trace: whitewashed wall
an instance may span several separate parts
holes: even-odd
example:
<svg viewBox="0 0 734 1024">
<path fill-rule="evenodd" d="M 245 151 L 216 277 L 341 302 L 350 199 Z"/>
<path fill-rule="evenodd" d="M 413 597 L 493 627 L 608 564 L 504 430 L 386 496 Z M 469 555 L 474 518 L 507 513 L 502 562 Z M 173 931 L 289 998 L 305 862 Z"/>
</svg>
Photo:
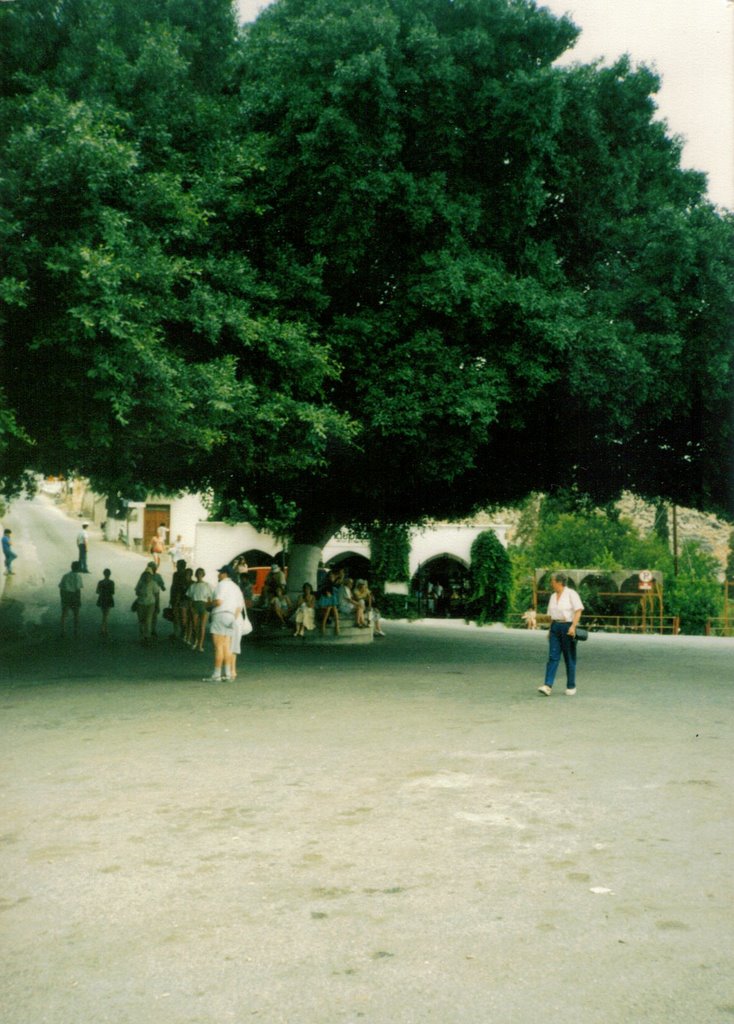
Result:
<svg viewBox="0 0 734 1024">
<path fill-rule="evenodd" d="M 216 580 L 216 570 L 236 556 L 250 549 L 258 549 L 268 553 L 272 559 L 281 549 L 282 545 L 273 535 L 258 531 L 249 524 L 230 525 L 222 522 L 201 522 L 197 524 L 191 564 L 195 568 L 201 567 L 205 569 L 208 581 Z"/>
<path fill-rule="evenodd" d="M 359 555 L 369 559 L 371 556 L 370 546 L 368 542 L 354 538 L 345 530 L 334 535 L 325 546 L 323 550 L 323 561 L 326 563 L 339 556 L 347 554 Z"/>
<path fill-rule="evenodd" d="M 274 557 L 282 548 L 282 544 L 271 534 L 260 532 L 248 524 L 229 525 L 218 522 L 205 522 L 197 524 L 192 565 L 205 568 L 209 578 L 219 566 L 228 562 L 239 553 L 251 549 L 259 549 Z M 464 524 L 439 524 L 411 532 L 411 548 L 409 563 L 411 578 L 425 562 L 446 554 L 457 559 L 469 567 L 471 546 L 478 535 L 488 529 L 493 529 L 502 544 L 506 545 L 508 528 L 504 523 L 476 526 Z M 370 557 L 370 545 L 366 542 L 352 538 L 346 530 L 335 535 L 323 548 L 323 561 L 328 562 L 337 557 L 349 553 Z"/>
<path fill-rule="evenodd" d="M 170 535 L 169 541 L 172 545 L 180 534 L 183 546 L 193 552 L 195 545 L 198 525 L 207 519 L 208 514 L 201 497 L 195 494 L 189 494 L 174 499 L 156 498 L 152 497 L 148 499 L 148 504 L 170 504 L 171 510 Z"/>
<path fill-rule="evenodd" d="M 443 523 L 419 529 L 414 529 L 411 533 L 411 550 L 409 558 L 410 573 L 411 579 L 421 566 L 433 559 L 442 556 L 450 556 L 458 559 L 468 568 L 471 561 L 471 546 L 478 535 L 490 529 L 494 531 L 503 545 L 507 546 L 508 525 L 501 523 L 493 523 L 489 525 L 449 524 Z"/>
<path fill-rule="evenodd" d="M 189 560 L 194 550 L 197 528 L 200 522 L 207 519 L 207 511 L 201 497 L 196 494 L 185 494 L 177 498 L 154 496 L 149 496 L 146 502 L 131 502 L 129 506 L 130 512 L 129 520 L 108 518 L 105 530 L 105 539 L 110 540 L 117 540 L 121 533 L 131 548 L 142 550 L 142 543 L 144 524 L 144 512 L 146 504 L 165 505 L 170 506 L 170 530 L 169 543 L 173 544 L 180 534 L 183 556 Z"/>
</svg>

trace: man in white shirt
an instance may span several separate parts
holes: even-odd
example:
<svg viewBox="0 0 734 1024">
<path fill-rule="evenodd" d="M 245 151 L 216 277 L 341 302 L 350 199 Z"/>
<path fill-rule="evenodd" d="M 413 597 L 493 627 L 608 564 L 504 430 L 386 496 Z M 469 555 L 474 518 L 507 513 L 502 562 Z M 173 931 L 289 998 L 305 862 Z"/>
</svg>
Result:
<svg viewBox="0 0 734 1024">
<path fill-rule="evenodd" d="M 218 571 L 218 580 L 210 604 L 211 611 L 210 630 L 214 647 L 214 663 L 213 674 L 204 681 L 213 681 L 228 680 L 234 678 L 234 670 L 232 650 L 232 640 L 238 629 L 237 618 L 241 617 L 244 601 L 241 590 L 229 577 L 229 565 L 224 565 Z"/>
<path fill-rule="evenodd" d="M 84 523 L 77 536 L 77 544 L 79 556 L 78 560 L 80 564 L 80 572 L 85 573 L 89 573 L 87 562 L 88 538 L 87 530 L 88 524 Z"/>
<path fill-rule="evenodd" d="M 546 668 L 544 684 L 538 688 L 538 692 L 546 696 L 550 696 L 562 654 L 565 663 L 567 680 L 566 695 L 571 696 L 576 694 L 576 646 L 575 631 L 582 614 L 584 606 L 577 592 L 567 586 L 567 577 L 565 573 L 555 572 L 551 577 L 552 595 L 549 602 L 547 613 L 551 619 L 549 634 L 549 656 Z"/>
</svg>

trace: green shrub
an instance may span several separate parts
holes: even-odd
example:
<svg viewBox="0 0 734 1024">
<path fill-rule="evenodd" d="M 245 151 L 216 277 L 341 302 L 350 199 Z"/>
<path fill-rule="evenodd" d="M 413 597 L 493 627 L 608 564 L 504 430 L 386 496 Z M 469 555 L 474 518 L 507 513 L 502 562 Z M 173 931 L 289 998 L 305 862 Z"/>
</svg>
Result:
<svg viewBox="0 0 734 1024">
<path fill-rule="evenodd" d="M 504 620 L 512 587 L 512 574 L 510 556 L 493 531 L 489 530 L 478 535 L 471 547 L 471 593 L 466 605 L 466 617 L 476 620 L 478 624 Z"/>
<path fill-rule="evenodd" d="M 679 559 L 680 570 L 677 576 L 673 577 L 667 589 L 667 610 L 669 614 L 680 616 L 681 632 L 691 635 L 704 635 L 708 619 L 723 615 L 723 595 L 721 585 L 718 579 L 719 565 L 714 556 L 703 550 L 699 542 L 689 540 L 682 547 Z"/>
<path fill-rule="evenodd" d="M 412 595 L 382 594 L 376 602 L 380 612 L 386 619 L 406 619 L 413 621 L 420 618 L 420 608 L 418 598 Z"/>
<path fill-rule="evenodd" d="M 513 618 L 520 615 L 533 606 L 533 575 L 535 567 L 534 559 L 531 552 L 519 547 L 512 547 L 508 552 L 510 558 L 511 582 L 506 615 Z"/>
</svg>

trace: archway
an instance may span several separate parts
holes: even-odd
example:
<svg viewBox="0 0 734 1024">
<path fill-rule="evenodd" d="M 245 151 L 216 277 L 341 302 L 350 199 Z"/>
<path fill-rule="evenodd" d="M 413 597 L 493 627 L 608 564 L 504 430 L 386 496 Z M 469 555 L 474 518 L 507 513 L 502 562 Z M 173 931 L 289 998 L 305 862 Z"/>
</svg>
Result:
<svg viewBox="0 0 734 1024">
<path fill-rule="evenodd" d="M 436 617 L 463 617 L 465 612 L 465 604 L 470 592 L 470 572 L 468 564 L 460 557 L 445 552 L 429 559 L 418 568 L 411 581 L 411 591 L 419 600 L 421 614 Z"/>
<path fill-rule="evenodd" d="M 248 549 L 235 557 L 232 561 L 243 560 L 247 563 L 248 567 L 262 567 L 266 566 L 270 567 L 276 559 L 275 556 L 260 549 Z"/>
<path fill-rule="evenodd" d="M 363 579 L 369 581 L 370 577 L 371 563 L 370 559 L 354 552 L 347 551 L 330 558 L 326 564 L 328 568 L 343 569 L 346 575 L 354 580 Z"/>
</svg>

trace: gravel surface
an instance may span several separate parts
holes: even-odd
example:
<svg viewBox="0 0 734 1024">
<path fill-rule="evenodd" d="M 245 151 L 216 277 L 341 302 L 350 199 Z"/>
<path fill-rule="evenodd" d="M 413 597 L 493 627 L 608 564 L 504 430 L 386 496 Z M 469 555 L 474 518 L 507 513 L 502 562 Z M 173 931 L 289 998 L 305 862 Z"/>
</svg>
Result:
<svg viewBox="0 0 734 1024">
<path fill-rule="evenodd" d="M 212 661 L 164 638 L 152 650 L 139 647 L 129 605 L 143 559 L 93 536 L 80 639 L 58 639 L 58 580 L 74 555 L 77 524 L 39 500 L 14 506 L 9 517 L 20 556 L 0 601 L 3 648 L 1 779 L 2 913 L 1 1021 L 13 1024 L 222 1024 L 252 1020 L 289 1024 L 466 1024 L 600 1024 L 732 1021 L 732 802 L 730 793 L 734 640 L 592 636 L 579 653 L 579 696 L 539 698 L 546 635 L 454 623 L 386 624 L 387 638 L 365 646 L 304 649 L 247 645 L 235 684 L 203 683 Z M 119 583 L 110 641 L 102 642 L 92 592 L 106 565 Z"/>
</svg>

